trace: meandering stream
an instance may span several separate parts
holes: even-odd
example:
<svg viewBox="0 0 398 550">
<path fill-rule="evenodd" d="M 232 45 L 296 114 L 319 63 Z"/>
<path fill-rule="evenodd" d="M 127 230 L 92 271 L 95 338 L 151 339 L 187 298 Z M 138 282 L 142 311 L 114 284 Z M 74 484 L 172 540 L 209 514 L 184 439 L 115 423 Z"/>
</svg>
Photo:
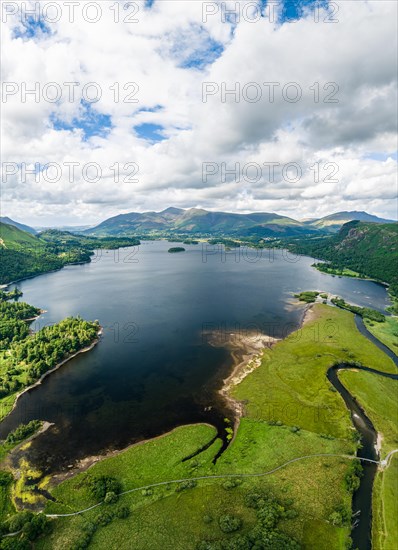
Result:
<svg viewBox="0 0 398 550">
<path fill-rule="evenodd" d="M 327 377 L 342 397 L 351 413 L 353 424 L 361 436 L 361 447 L 357 453 L 358 458 L 364 458 L 370 460 L 379 461 L 379 456 L 376 449 L 377 433 L 372 423 L 355 399 L 341 382 L 338 376 L 338 370 L 352 369 L 365 371 L 398 381 L 398 374 L 385 373 L 368 367 L 349 365 L 342 363 L 330 368 L 327 373 Z M 374 481 L 378 467 L 376 463 L 362 461 L 363 473 L 358 490 L 354 492 L 352 505 L 353 517 L 352 539 L 354 548 L 361 550 L 372 550 L 372 494 Z M 398 357 L 386 346 L 367 330 L 361 317 L 357 315 L 355 319 L 359 331 L 390 357 L 398 367 Z"/>
</svg>

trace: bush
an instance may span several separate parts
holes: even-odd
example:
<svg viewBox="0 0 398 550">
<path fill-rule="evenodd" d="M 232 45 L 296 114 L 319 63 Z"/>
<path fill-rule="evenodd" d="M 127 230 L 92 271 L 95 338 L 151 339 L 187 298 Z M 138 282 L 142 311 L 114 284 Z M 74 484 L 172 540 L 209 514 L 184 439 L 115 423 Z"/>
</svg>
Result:
<svg viewBox="0 0 398 550">
<path fill-rule="evenodd" d="M 229 490 L 235 488 L 239 485 L 238 481 L 234 479 L 228 479 L 230 480 L 226 480 L 222 485 L 224 489 Z"/>
<path fill-rule="evenodd" d="M 30 521 L 29 521 L 24 524 L 22 529 L 23 533 L 29 541 L 35 541 L 38 537 L 44 533 L 48 533 L 50 529 L 50 522 L 48 518 L 43 514 L 42 513 L 33 516 Z"/>
<path fill-rule="evenodd" d="M 363 469 L 359 461 L 355 459 L 350 465 L 349 469 L 345 476 L 345 483 L 347 490 L 353 493 L 359 488 L 360 482 L 360 478 L 363 474 Z"/>
<path fill-rule="evenodd" d="M 114 492 L 112 491 L 110 491 L 106 493 L 104 500 L 105 504 L 112 504 L 116 503 L 118 499 L 118 495 Z"/>
<path fill-rule="evenodd" d="M 97 528 L 97 526 L 93 523 L 89 522 L 85 522 L 87 523 L 83 524 L 82 529 L 85 533 L 87 533 L 92 536 L 96 532 Z"/>
<path fill-rule="evenodd" d="M 9 537 L 11 538 L 6 538 L 1 541 L 0 546 L 1 550 L 30 550 L 31 546 L 30 546 L 29 542 L 24 539 L 17 539 L 13 537 Z"/>
<path fill-rule="evenodd" d="M 115 517 L 117 517 L 119 519 L 126 519 L 130 514 L 130 510 L 128 506 L 124 505 L 120 506 L 118 506 L 115 511 Z"/>
<path fill-rule="evenodd" d="M 33 517 L 33 513 L 27 511 L 23 511 L 11 517 L 8 523 L 8 528 L 10 533 L 16 532 L 21 530 L 25 524 L 25 523 L 30 522 Z"/>
<path fill-rule="evenodd" d="M 82 533 L 84 534 L 81 534 L 79 539 L 72 545 L 72 550 L 84 550 L 88 548 L 90 544 L 91 540 L 91 536 L 87 533 Z"/>
<path fill-rule="evenodd" d="M 196 487 L 197 483 L 195 480 L 188 480 L 180 483 L 176 488 L 176 492 L 180 492 L 184 490 L 189 489 Z"/>
<path fill-rule="evenodd" d="M 335 511 L 331 513 L 328 519 L 331 524 L 335 526 L 341 527 L 343 525 L 343 521 L 340 513 L 336 511 Z"/>
<path fill-rule="evenodd" d="M 248 493 L 245 497 L 245 505 L 250 508 L 258 509 L 265 505 L 266 502 L 268 498 L 267 494 L 263 492 L 251 492 L 253 493 Z"/>
<path fill-rule="evenodd" d="M 109 524 L 113 519 L 113 515 L 107 511 L 105 511 L 101 513 L 96 517 L 96 524 L 100 526 L 105 526 Z"/>
<path fill-rule="evenodd" d="M 0 471 L 0 486 L 8 486 L 14 479 L 11 473 L 9 472 L 4 471 Z"/>
<path fill-rule="evenodd" d="M 87 476 L 87 481 L 91 494 L 98 500 L 103 500 L 108 492 L 112 492 L 118 495 L 121 491 L 121 485 L 119 481 L 115 478 L 102 475 L 100 476 L 92 476 Z"/>
<path fill-rule="evenodd" d="M 242 524 L 242 520 L 239 518 L 235 516 L 229 515 L 231 514 L 227 514 L 222 516 L 219 518 L 219 526 L 222 532 L 227 533 L 229 533 L 237 531 L 241 528 Z"/>
</svg>

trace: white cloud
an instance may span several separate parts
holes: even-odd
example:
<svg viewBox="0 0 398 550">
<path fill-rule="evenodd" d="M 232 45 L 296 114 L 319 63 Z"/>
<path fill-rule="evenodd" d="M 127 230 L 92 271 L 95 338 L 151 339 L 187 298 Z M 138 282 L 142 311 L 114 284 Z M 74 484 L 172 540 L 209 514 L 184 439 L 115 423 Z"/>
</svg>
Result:
<svg viewBox="0 0 398 550">
<path fill-rule="evenodd" d="M 27 164 L 57 162 L 63 169 L 60 181 L 33 181 L 32 175 L 22 184 L 20 174 L 8 177 L 2 189 L 2 212 L 28 223 L 92 223 L 123 211 L 162 209 L 170 205 L 239 211 L 275 211 L 300 218 L 323 215 L 333 211 L 360 209 L 388 217 L 396 217 L 396 160 L 378 161 L 368 157 L 372 153 L 394 153 L 396 149 L 396 3 L 382 0 L 339 2 L 338 23 L 315 23 L 313 13 L 296 22 L 276 25 L 265 18 L 255 23 L 241 20 L 232 33 L 232 25 L 222 22 L 219 12 L 202 23 L 202 2 L 157 0 L 150 11 L 139 1 L 138 23 L 114 23 L 113 2 L 101 2 L 102 16 L 98 23 L 89 23 L 80 16 L 85 2 L 80 2 L 75 23 L 68 23 L 66 13 L 57 24 L 50 25 L 52 34 L 15 38 L 16 16 L 2 27 L 3 81 L 31 86 L 38 81 L 41 92 L 46 83 L 80 82 L 81 86 L 91 81 L 99 84 L 103 92 L 101 100 L 91 106 L 97 114 L 111 115 L 112 129 L 104 136 L 84 140 L 84 130 L 54 130 L 53 115 L 68 126 L 82 113 L 79 101 L 69 102 L 64 86 L 62 99 L 56 105 L 43 100 L 22 102 L 20 93 L 10 96 L 2 106 L 3 161 Z M 260 180 L 220 178 L 222 161 L 229 168 L 275 161 L 275 181 L 270 181 L 263 167 Z M 256 88 L 263 94 L 258 102 L 221 100 L 221 92 L 208 97 L 207 103 L 202 102 L 202 86 L 205 81 L 230 89 L 237 84 L 252 98 Z M 133 127 L 143 123 L 162 125 L 167 140 L 153 144 L 138 137 Z M 127 163 L 139 163 L 139 182 L 114 182 L 112 168 L 118 162 L 125 177 L 132 169 L 122 170 Z M 134 89 L 122 90 L 127 82 L 137 82 L 139 103 L 115 102 L 115 82 L 120 84 L 121 99 Z M 83 180 L 86 163 L 99 163 L 103 177 L 98 183 Z M 290 163 L 297 163 L 303 172 L 298 182 L 282 178 L 283 168 Z M 217 162 L 218 172 L 203 182 L 202 169 L 203 162 Z M 187 59 L 202 59 L 208 52 L 210 65 L 180 68 Z M 327 162 L 338 165 L 337 182 L 328 182 L 325 166 Z M 295 86 L 284 87 L 295 81 L 303 95 L 297 103 L 286 101 L 286 93 L 291 99 Z M 72 183 L 64 164 L 71 161 L 80 163 Z M 209 49 L 217 42 L 224 50 L 215 62 Z M 268 100 L 268 82 L 277 82 L 274 102 Z M 321 180 L 316 182 L 312 166 L 319 162 Z M 314 102 L 315 83 L 319 83 L 319 102 Z"/>
</svg>

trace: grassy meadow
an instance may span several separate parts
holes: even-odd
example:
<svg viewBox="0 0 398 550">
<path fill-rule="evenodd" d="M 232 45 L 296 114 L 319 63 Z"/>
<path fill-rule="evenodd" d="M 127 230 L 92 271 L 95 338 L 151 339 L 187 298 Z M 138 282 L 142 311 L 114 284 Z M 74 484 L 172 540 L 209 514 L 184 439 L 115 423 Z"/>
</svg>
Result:
<svg viewBox="0 0 398 550">
<path fill-rule="evenodd" d="M 381 323 L 373 322 L 368 319 L 364 319 L 364 322 L 367 329 L 383 343 L 388 347 L 396 354 L 398 354 L 398 317 L 385 317 L 385 322 Z"/>
</svg>

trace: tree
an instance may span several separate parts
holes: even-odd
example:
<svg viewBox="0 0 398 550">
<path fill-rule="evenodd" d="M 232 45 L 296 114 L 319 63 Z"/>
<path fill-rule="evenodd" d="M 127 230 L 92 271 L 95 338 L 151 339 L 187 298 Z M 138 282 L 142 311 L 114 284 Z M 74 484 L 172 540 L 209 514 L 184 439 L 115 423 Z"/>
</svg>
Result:
<svg viewBox="0 0 398 550">
<path fill-rule="evenodd" d="M 227 533 L 235 532 L 236 531 L 240 529 L 242 525 L 242 520 L 239 518 L 235 516 L 229 514 L 225 514 L 219 518 L 219 526 L 222 532 Z"/>
</svg>

